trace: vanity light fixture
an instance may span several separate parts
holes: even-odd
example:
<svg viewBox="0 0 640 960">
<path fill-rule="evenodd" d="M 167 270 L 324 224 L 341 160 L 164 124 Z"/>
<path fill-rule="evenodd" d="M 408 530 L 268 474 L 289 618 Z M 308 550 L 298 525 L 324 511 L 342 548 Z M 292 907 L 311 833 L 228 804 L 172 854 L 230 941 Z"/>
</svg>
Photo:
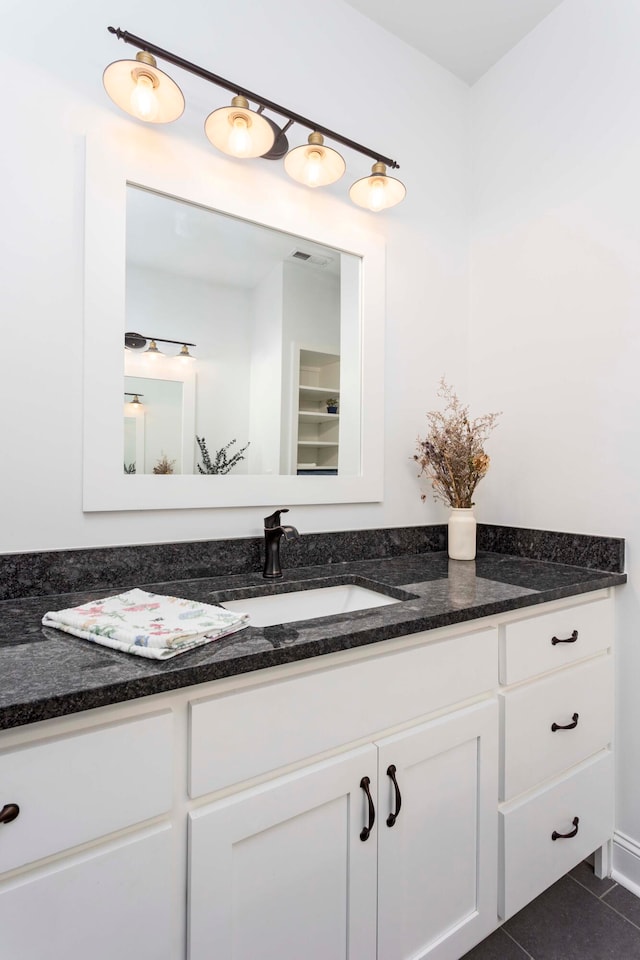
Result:
<svg viewBox="0 0 640 960">
<path fill-rule="evenodd" d="M 119 107 L 137 119 L 153 123 L 166 123 L 175 120 L 183 113 L 185 102 L 181 90 L 169 76 L 158 69 L 155 58 L 147 51 L 139 51 L 134 60 L 115 61 L 106 68 L 103 75 L 103 83 L 108 94 Z"/>
<path fill-rule="evenodd" d="M 376 161 L 372 167 L 372 175 L 357 181 L 351 186 L 349 193 L 351 199 L 355 204 L 375 212 L 393 206 L 402 201 L 407 192 L 401 181 L 387 175 L 385 164 Z"/>
<path fill-rule="evenodd" d="M 284 159 L 285 171 L 296 181 L 310 187 L 324 186 L 336 182 L 346 170 L 345 161 L 338 152 L 324 143 L 325 137 L 374 160 L 372 176 L 357 180 L 348 192 L 353 202 L 375 212 L 392 207 L 404 199 L 407 190 L 400 181 L 386 173 L 387 168 L 398 169 L 397 162 L 288 109 L 124 30 L 109 26 L 108 31 L 124 42 L 140 48 L 135 60 L 116 61 L 105 70 L 103 80 L 107 93 L 115 103 L 131 115 L 143 121 L 159 123 L 177 119 L 183 112 L 184 100 L 178 86 L 156 66 L 156 57 L 233 93 L 232 105 L 214 110 L 205 121 L 205 134 L 212 144 L 226 154 L 236 158 Z M 286 134 L 293 123 L 311 130 L 307 143 L 290 150 Z M 282 127 L 263 113 L 267 110 L 287 119 Z M 257 105 L 256 110 L 249 107 L 250 102 Z"/>
<path fill-rule="evenodd" d="M 162 356 L 166 355 L 157 346 L 157 341 L 181 346 L 181 350 L 175 357 L 185 360 L 194 360 L 195 358 L 189 351 L 188 347 L 195 347 L 197 344 L 188 342 L 182 340 L 178 341 L 157 337 L 145 336 L 135 332 L 127 332 L 124 339 L 125 345 L 125 349 L 134 350 L 142 350 L 153 357 Z"/>
<path fill-rule="evenodd" d="M 128 400 L 128 404 L 137 408 L 140 408 L 144 406 L 139 398 L 145 395 L 125 391 L 124 394 L 127 397 L 133 397 L 133 400 L 129 401 Z"/>
<path fill-rule="evenodd" d="M 248 100 L 243 96 L 238 95 L 233 97 L 231 106 L 217 109 L 208 116 L 205 122 L 205 133 L 210 142 L 221 151 L 236 158 L 254 158 L 262 156 L 273 147 L 275 140 L 275 133 L 268 121 L 257 112 L 250 109 Z"/>
<path fill-rule="evenodd" d="M 307 144 L 295 148 L 286 155 L 284 163 L 285 169 L 289 176 L 306 186 L 315 187 L 334 183 L 342 177 L 346 169 L 346 165 L 342 156 L 335 150 L 324 145 L 324 136 L 315 130 L 309 135 Z"/>
<path fill-rule="evenodd" d="M 156 356 L 164 355 L 162 351 L 158 349 L 155 339 L 151 339 L 148 347 L 147 348 L 146 353 Z"/>
</svg>

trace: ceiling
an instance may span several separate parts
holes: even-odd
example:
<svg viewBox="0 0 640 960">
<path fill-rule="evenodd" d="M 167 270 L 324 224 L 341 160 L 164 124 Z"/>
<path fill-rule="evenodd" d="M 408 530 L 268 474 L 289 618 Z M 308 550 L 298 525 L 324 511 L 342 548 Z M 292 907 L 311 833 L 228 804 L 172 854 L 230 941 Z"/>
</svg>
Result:
<svg viewBox="0 0 640 960">
<path fill-rule="evenodd" d="M 511 49 L 564 0 L 392 0 L 346 0 L 351 6 L 452 72 L 468 84 L 472 84 Z"/>
<path fill-rule="evenodd" d="M 338 276 L 340 272 L 340 253 L 313 242 L 144 189 L 127 185 L 127 263 L 214 283 L 252 288 L 278 265 L 286 261 L 298 264 L 300 269 L 319 270 Z M 296 252 L 311 256 L 308 262 L 293 256 Z"/>
</svg>

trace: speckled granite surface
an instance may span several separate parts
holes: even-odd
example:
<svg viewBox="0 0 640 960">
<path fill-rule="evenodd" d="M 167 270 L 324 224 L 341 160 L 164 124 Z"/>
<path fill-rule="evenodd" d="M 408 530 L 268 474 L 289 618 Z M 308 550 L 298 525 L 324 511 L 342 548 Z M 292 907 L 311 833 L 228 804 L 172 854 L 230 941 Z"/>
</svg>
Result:
<svg viewBox="0 0 640 960">
<path fill-rule="evenodd" d="M 76 591 L 127 587 L 136 582 L 167 581 L 228 576 L 261 569 L 263 553 L 262 536 L 232 540 L 217 540 L 0 555 L 0 600 L 18 597 L 51 595 Z M 447 550 L 447 527 L 441 524 L 424 526 L 307 534 L 303 530 L 299 539 L 286 545 L 282 552 L 282 567 L 287 569 L 360 560 L 366 558 L 378 559 Z M 620 539 L 478 524 L 478 550 L 616 572 L 624 570 L 624 541 Z M 293 510 L 288 520 L 295 525 Z"/>
<path fill-rule="evenodd" d="M 147 580 L 131 571 L 117 582 L 119 587 L 139 586 L 152 591 L 213 602 L 296 588 L 307 589 L 338 583 L 357 583 L 390 593 L 400 602 L 379 608 L 260 629 L 252 627 L 164 662 L 147 660 L 98 646 L 41 625 L 42 614 L 114 593 L 113 588 L 9 600 L 0 603 L 0 728 L 6 728 L 251 671 L 508 611 L 624 583 L 626 575 L 484 551 L 472 562 L 449 561 L 445 552 L 408 552 L 402 555 L 310 565 L 286 572 L 283 581 L 265 582 L 259 573 L 234 573 L 220 578 Z"/>
</svg>

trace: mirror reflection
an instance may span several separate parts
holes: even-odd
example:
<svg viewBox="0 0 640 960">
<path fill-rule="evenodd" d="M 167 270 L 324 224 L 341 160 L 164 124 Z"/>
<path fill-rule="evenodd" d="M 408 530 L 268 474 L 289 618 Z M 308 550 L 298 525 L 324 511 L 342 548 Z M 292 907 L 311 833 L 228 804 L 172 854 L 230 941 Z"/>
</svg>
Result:
<svg viewBox="0 0 640 960">
<path fill-rule="evenodd" d="M 124 392 L 140 396 L 137 405 L 126 395 L 123 436 L 125 473 L 359 476 L 361 471 L 360 350 L 360 257 L 128 184 L 126 225 L 126 294 Z"/>
</svg>

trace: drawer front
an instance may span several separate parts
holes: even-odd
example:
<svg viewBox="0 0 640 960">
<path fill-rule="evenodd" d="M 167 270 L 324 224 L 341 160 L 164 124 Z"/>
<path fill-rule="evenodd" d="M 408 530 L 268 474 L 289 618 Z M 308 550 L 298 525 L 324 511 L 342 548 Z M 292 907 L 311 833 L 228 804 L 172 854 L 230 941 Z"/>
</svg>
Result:
<svg viewBox="0 0 640 960">
<path fill-rule="evenodd" d="M 500 831 L 502 868 L 499 903 L 499 915 L 505 921 L 609 839 L 613 833 L 613 757 L 608 751 L 588 761 L 569 775 L 500 813 Z M 552 840 L 553 831 L 564 834 L 574 831 L 574 817 L 579 817 L 578 833 L 570 838 Z"/>
<path fill-rule="evenodd" d="M 613 663 L 611 655 L 605 655 L 507 692 L 500 697 L 504 740 L 504 761 L 501 776 L 501 800 L 508 800 L 550 778 L 610 745 L 613 728 Z M 570 729 L 557 729 L 567 725 Z"/>
<path fill-rule="evenodd" d="M 608 598 L 505 624 L 500 646 L 500 681 L 505 684 L 515 683 L 575 662 L 605 650 L 611 646 L 613 634 L 613 603 Z"/>
<path fill-rule="evenodd" d="M 495 688 L 497 680 L 497 631 L 491 629 L 453 638 L 432 641 L 424 645 L 241 692 L 224 695 L 191 704 L 190 797 L 197 797 L 275 770 L 427 714 Z"/>
<path fill-rule="evenodd" d="M 175 930 L 172 875 L 176 867 L 172 862 L 172 839 L 170 827 L 164 826 L 160 831 L 128 839 L 33 871 L 26 882 L 23 877 L 0 885 L 0 954 L 4 960 L 97 960 L 172 960 L 181 955 Z"/>
<path fill-rule="evenodd" d="M 168 713 L 94 729 L 88 732 L 0 753 L 0 805 L 15 803 L 21 808 L 17 819 L 0 827 L 0 873 L 48 856 L 166 812 L 170 808 L 172 793 L 172 714 Z"/>
</svg>

